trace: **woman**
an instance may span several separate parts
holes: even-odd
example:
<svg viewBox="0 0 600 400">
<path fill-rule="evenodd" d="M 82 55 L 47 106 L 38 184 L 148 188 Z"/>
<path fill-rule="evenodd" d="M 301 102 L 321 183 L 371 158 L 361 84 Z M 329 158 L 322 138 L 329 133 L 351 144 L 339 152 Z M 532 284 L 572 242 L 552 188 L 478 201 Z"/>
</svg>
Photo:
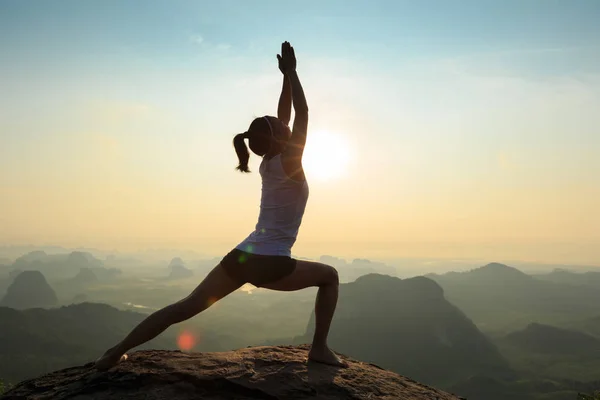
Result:
<svg viewBox="0 0 600 400">
<path fill-rule="evenodd" d="M 236 135 L 233 142 L 239 160 L 238 171 L 248 172 L 249 153 L 245 143 L 247 138 L 251 150 L 257 155 L 262 157 L 260 172 L 262 179 L 262 193 L 259 219 L 255 229 L 249 236 L 228 253 L 189 296 L 150 315 L 143 321 L 121 342 L 106 352 L 95 364 L 98 369 L 105 370 L 126 359 L 126 352 L 154 338 L 170 326 L 193 317 L 218 300 L 235 291 L 247 282 L 259 287 L 282 291 L 293 291 L 316 286 L 318 290 L 315 308 L 316 325 L 309 360 L 337 366 L 347 366 L 327 346 L 327 337 L 333 315 L 337 304 L 339 283 L 337 271 L 329 265 L 291 258 L 291 249 L 296 240 L 308 197 L 308 188 L 302 165 L 302 158 L 307 135 L 308 107 L 296 70 L 296 60 L 294 50 L 287 41 L 282 46 L 281 55 L 277 55 L 280 69 L 284 75 L 282 91 L 278 107 L 278 117 L 267 116 L 255 119 L 251 124 L 247 132 Z M 292 132 L 288 126 L 290 120 L 292 103 L 296 112 Z"/>
</svg>

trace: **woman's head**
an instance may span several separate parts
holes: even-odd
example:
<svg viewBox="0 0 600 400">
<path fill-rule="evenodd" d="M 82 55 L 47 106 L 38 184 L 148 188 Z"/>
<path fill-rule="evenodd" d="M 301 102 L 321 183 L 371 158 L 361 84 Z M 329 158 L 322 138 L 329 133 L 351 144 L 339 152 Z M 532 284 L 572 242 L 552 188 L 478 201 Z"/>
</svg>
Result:
<svg viewBox="0 0 600 400">
<path fill-rule="evenodd" d="M 273 156 L 282 152 L 287 142 L 291 136 L 291 132 L 288 126 L 282 123 L 278 118 L 271 116 L 265 116 L 254 119 L 249 128 L 246 132 L 236 135 L 233 141 L 234 147 L 238 157 L 239 163 L 237 169 L 243 172 L 250 172 L 248 168 L 249 153 L 244 140 L 248 139 L 250 149 L 257 155 L 262 157 L 267 156 Z"/>
</svg>

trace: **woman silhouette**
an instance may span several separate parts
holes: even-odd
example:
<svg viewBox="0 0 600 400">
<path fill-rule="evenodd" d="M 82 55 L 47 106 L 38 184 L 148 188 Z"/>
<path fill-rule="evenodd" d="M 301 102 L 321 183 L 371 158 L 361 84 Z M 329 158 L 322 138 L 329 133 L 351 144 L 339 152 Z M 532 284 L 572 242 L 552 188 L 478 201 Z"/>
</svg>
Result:
<svg viewBox="0 0 600 400">
<path fill-rule="evenodd" d="M 315 308 L 315 330 L 309 360 L 337 366 L 347 366 L 327 345 L 327 337 L 337 302 L 339 281 L 336 269 L 325 264 L 291 258 L 291 248 L 295 242 L 305 209 L 309 192 L 302 165 L 302 158 L 307 135 L 308 109 L 303 90 L 296 71 L 295 49 L 285 41 L 278 56 L 279 68 L 284 75 L 282 92 L 279 100 L 278 117 L 266 116 L 255 119 L 246 132 L 235 136 L 233 142 L 239 160 L 238 171 L 248 172 L 249 153 L 244 140 L 248 140 L 250 149 L 262 159 L 259 170 L 262 180 L 262 192 L 259 218 L 254 231 L 225 256 L 189 296 L 150 315 L 132 330 L 130 334 L 96 361 L 96 368 L 104 370 L 127 358 L 126 352 L 152 339 L 172 325 L 191 318 L 206 309 L 217 300 L 226 296 L 247 283 L 264 288 L 281 291 L 294 291 L 310 287 L 318 287 Z M 289 130 L 292 102 L 295 112 L 293 131 Z"/>
</svg>

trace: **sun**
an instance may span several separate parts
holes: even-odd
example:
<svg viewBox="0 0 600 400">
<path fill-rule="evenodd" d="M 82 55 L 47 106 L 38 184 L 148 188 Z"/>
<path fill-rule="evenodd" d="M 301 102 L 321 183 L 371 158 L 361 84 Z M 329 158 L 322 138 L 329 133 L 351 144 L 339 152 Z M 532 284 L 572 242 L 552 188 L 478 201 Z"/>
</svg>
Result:
<svg viewBox="0 0 600 400">
<path fill-rule="evenodd" d="M 327 181 L 337 179 L 343 177 L 348 168 L 350 160 L 350 150 L 347 139 L 342 135 L 328 131 L 319 130 L 309 132 L 308 135 L 303 158 L 303 166 L 308 179 L 315 179 L 323 181 Z"/>
</svg>

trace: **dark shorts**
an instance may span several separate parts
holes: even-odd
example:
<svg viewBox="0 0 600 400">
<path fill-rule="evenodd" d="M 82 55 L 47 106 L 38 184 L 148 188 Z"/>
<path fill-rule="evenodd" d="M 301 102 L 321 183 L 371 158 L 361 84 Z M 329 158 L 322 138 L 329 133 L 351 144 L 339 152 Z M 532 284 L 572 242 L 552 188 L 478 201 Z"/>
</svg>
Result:
<svg viewBox="0 0 600 400">
<path fill-rule="evenodd" d="M 297 260 L 287 256 L 261 255 L 248 253 L 238 249 L 232 249 L 221 261 L 221 265 L 229 275 L 237 282 L 241 284 L 249 283 L 258 287 L 275 282 L 289 275 L 295 270 Z"/>
</svg>

